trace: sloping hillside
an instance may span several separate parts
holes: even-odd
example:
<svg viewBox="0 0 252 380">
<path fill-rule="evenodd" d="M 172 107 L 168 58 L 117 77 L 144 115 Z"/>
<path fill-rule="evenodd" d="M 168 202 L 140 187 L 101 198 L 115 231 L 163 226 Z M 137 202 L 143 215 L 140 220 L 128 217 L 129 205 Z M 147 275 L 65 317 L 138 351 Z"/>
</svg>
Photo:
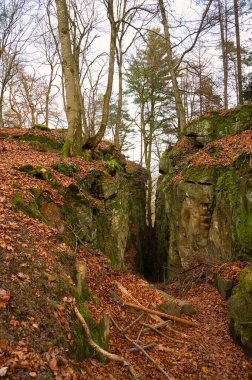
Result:
<svg viewBox="0 0 252 380">
<path fill-rule="evenodd" d="M 187 277 L 189 290 L 185 297 L 197 311 L 192 317 L 181 315 L 181 319 L 197 323 L 197 327 L 190 327 L 183 323 L 173 322 L 159 330 L 163 335 L 147 328 L 142 323 L 156 325 L 161 321 L 146 312 L 140 318 L 137 309 L 124 305 L 130 303 L 152 309 L 167 299 L 154 286 L 147 283 L 141 276 L 125 270 L 125 266 L 134 268 L 137 260 L 144 260 L 144 247 L 141 241 L 145 232 L 140 203 L 144 173 L 137 165 L 124 162 L 122 157 L 114 156 L 102 148 L 92 156 L 89 152 L 85 158 L 65 159 L 60 154 L 63 138 L 60 132 L 29 131 L 29 137 L 26 130 L 0 129 L 0 211 L 1 250 L 0 281 L 0 377 L 8 379 L 109 379 L 120 380 L 133 378 L 129 367 L 96 354 L 89 345 L 82 326 L 74 311 L 75 304 L 87 322 L 94 341 L 108 351 L 122 356 L 131 364 L 140 379 L 240 379 L 251 379 L 252 373 L 251 361 L 245 357 L 241 349 L 235 345 L 228 333 L 226 303 L 212 285 L 214 272 L 218 271 L 218 266 L 211 266 L 207 272 L 202 266 Z M 131 340 L 141 345 L 152 344 L 146 351 L 153 359 L 154 363 L 149 360 L 143 352 L 130 350 L 134 347 Z M 228 274 L 233 272 L 236 279 L 243 264 L 238 263 L 226 267 Z M 162 289 L 178 297 L 178 283 Z M 129 189 L 135 189 L 134 194 L 138 200 L 134 207 L 128 199 L 133 199 L 132 193 L 125 197 Z M 119 248 L 125 251 L 123 262 L 114 257 Z M 77 207 L 78 212 L 69 218 L 70 207 Z M 116 325 L 125 330 L 121 333 Z M 104 177 L 107 185 L 102 187 Z M 127 229 L 127 235 L 121 232 Z"/>
</svg>

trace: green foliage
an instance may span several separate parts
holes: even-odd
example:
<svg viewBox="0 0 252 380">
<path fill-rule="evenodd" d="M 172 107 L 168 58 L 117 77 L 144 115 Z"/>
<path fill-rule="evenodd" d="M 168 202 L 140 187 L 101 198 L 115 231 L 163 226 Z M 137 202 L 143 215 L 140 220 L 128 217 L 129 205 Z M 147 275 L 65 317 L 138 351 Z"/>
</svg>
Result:
<svg viewBox="0 0 252 380">
<path fill-rule="evenodd" d="M 132 57 L 130 63 L 128 71 L 126 75 L 127 85 L 127 93 L 134 96 L 134 102 L 140 106 L 144 112 L 144 118 L 147 130 L 141 132 L 149 133 L 148 128 L 153 134 L 155 130 L 162 130 L 167 133 L 174 132 L 173 116 L 174 108 L 174 100 L 172 96 L 172 91 L 171 87 L 170 74 L 167 67 L 166 50 L 166 45 L 165 40 L 160 34 L 160 29 L 153 29 L 148 32 L 147 39 L 147 43 L 137 50 L 136 55 Z"/>
<path fill-rule="evenodd" d="M 111 160 L 105 162 L 105 163 L 107 167 L 109 172 L 121 171 L 123 170 L 121 165 L 115 160 L 111 159 Z"/>
<path fill-rule="evenodd" d="M 168 153 L 169 153 L 168 149 L 164 151 L 161 156 L 161 159 L 166 158 L 168 157 Z"/>
<path fill-rule="evenodd" d="M 52 165 L 52 168 L 66 175 L 66 176 L 73 177 L 74 174 L 80 171 L 80 169 L 77 165 L 73 164 L 69 164 L 65 162 L 61 162 Z"/>
</svg>

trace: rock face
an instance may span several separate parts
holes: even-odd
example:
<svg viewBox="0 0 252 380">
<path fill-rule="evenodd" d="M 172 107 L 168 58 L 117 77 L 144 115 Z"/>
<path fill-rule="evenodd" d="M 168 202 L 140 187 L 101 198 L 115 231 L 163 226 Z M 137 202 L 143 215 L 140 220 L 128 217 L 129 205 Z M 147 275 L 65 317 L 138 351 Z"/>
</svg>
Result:
<svg viewBox="0 0 252 380">
<path fill-rule="evenodd" d="M 123 268 L 125 255 L 129 245 L 133 243 L 136 249 L 136 263 L 139 269 L 143 267 L 144 238 L 146 226 L 145 207 L 146 191 L 145 193 L 146 176 L 145 171 L 139 165 L 129 162 L 121 167 L 122 157 L 116 157 L 117 161 L 110 158 L 105 168 L 101 163 L 100 168 L 91 168 L 84 178 L 80 178 L 78 168 L 64 162 L 52 165 L 53 169 L 70 177 L 72 182 L 68 187 L 60 187 L 51 171 L 42 167 L 34 167 L 30 165 L 18 169 L 21 171 L 50 183 L 63 195 L 63 206 L 54 203 L 48 194 L 39 189 L 29 189 L 34 201 L 28 205 L 22 200 L 22 193 L 16 192 L 13 198 L 13 206 L 58 228 L 68 242 L 74 247 L 77 243 L 91 244 L 94 248 L 98 248 L 108 255 L 113 266 Z M 103 158 L 99 152 L 99 159 Z"/>
<path fill-rule="evenodd" d="M 188 125 L 183 136 L 179 140 L 173 149 L 166 151 L 162 156 L 160 168 L 162 175 L 159 179 L 157 192 L 156 213 L 157 258 L 160 265 L 168 268 L 169 275 L 181 268 L 187 268 L 198 262 L 218 262 L 240 257 L 252 260 L 252 169 L 251 164 L 252 142 L 252 105 L 245 105 L 234 110 L 227 111 L 222 115 L 214 112 Z"/>
<path fill-rule="evenodd" d="M 242 344 L 252 353 L 252 267 L 248 267 L 241 271 L 240 276 L 239 285 L 234 288 L 231 297 L 228 302 L 228 320 L 231 333 L 234 337 L 239 339 Z"/>
</svg>

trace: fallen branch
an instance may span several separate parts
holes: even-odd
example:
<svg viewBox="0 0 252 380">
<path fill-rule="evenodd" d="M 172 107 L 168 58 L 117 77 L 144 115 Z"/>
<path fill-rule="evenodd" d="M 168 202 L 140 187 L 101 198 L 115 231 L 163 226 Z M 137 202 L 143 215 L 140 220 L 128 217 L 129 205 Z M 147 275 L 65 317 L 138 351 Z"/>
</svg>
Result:
<svg viewBox="0 0 252 380">
<path fill-rule="evenodd" d="M 189 326 L 198 327 L 199 325 L 199 324 L 195 322 L 189 321 L 185 319 L 170 315 L 167 314 L 159 311 L 147 308 L 141 305 L 136 305 L 131 303 L 125 302 L 124 305 L 125 306 L 133 308 L 139 310 L 145 311 L 146 313 L 156 315 L 162 317 L 178 322 L 185 324 Z"/>
<path fill-rule="evenodd" d="M 121 292 L 123 294 L 129 298 L 136 304 L 140 306 L 142 306 L 140 302 L 135 298 L 131 295 L 131 294 L 120 282 L 116 281 L 115 280 L 115 284 L 116 284 L 118 288 Z M 157 322 L 161 322 L 162 320 L 161 318 L 155 315 L 150 315 L 152 319 L 156 321 Z"/>
<path fill-rule="evenodd" d="M 111 320 L 120 333 L 122 333 L 126 340 L 127 340 L 133 345 L 140 351 L 156 366 L 160 372 L 162 372 L 166 379 L 170 380 L 174 380 L 174 379 L 170 377 L 166 371 L 147 353 L 142 346 L 137 343 L 128 337 L 123 331 L 117 324 L 111 315 Z"/>
<path fill-rule="evenodd" d="M 173 353 L 178 351 L 175 349 L 166 347 L 161 344 L 158 344 L 156 347 L 159 351 Z"/>
<path fill-rule="evenodd" d="M 154 325 L 151 325 L 157 329 L 165 327 L 170 331 L 176 334 L 180 335 L 184 338 L 188 338 L 188 335 L 184 334 L 184 333 L 174 329 L 169 325 L 170 321 L 169 320 L 167 321 L 163 321 Z"/>
<path fill-rule="evenodd" d="M 98 353 L 99 353 L 108 359 L 116 361 L 123 363 L 123 365 L 128 366 L 129 370 L 135 380 L 139 377 L 138 376 L 133 367 L 126 359 L 118 355 L 110 353 L 102 348 L 96 343 L 93 340 L 88 326 L 86 322 L 76 305 L 74 307 L 74 311 L 77 317 L 82 324 L 83 327 L 88 341 L 91 347 Z"/>
<path fill-rule="evenodd" d="M 139 342 L 140 340 L 141 335 L 144 329 L 144 326 L 141 326 L 141 328 L 139 332 L 137 337 L 136 342 Z"/>
<path fill-rule="evenodd" d="M 168 336 L 163 333 L 151 325 L 144 323 L 142 323 L 143 326 L 148 328 L 154 331 L 158 334 L 167 339 L 168 340 L 169 340 L 176 343 L 184 343 L 180 340 L 178 340 L 174 338 Z"/>
<path fill-rule="evenodd" d="M 125 332 L 129 329 L 136 323 L 144 316 L 144 313 L 141 314 L 133 321 L 121 331 Z"/>
<path fill-rule="evenodd" d="M 167 372 L 149 355 L 144 349 L 144 348 L 137 343 L 133 341 L 126 335 L 125 334 L 125 338 L 130 342 L 140 351 L 152 362 L 165 377 L 166 378 L 169 380 L 174 380 L 173 378 L 169 376 Z"/>
<path fill-rule="evenodd" d="M 140 346 L 144 349 L 146 349 L 154 347 L 154 346 L 157 344 L 153 342 L 145 345 Z M 139 351 L 139 349 L 135 347 L 133 348 L 131 348 L 127 351 L 131 352 L 135 352 Z"/>
</svg>

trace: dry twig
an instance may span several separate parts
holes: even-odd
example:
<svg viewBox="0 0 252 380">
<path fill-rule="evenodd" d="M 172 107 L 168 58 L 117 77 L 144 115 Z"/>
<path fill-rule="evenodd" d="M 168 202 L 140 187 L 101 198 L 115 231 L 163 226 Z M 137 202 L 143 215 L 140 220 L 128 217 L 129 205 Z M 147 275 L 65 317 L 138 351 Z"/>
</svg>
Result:
<svg viewBox="0 0 252 380">
<path fill-rule="evenodd" d="M 121 356 L 114 354 L 111 353 L 107 351 L 102 348 L 96 343 L 93 340 L 88 326 L 86 322 L 76 305 L 74 307 L 74 311 L 77 317 L 82 324 L 83 327 L 88 341 L 91 347 L 98 353 L 111 360 L 117 361 L 123 363 L 123 365 L 124 365 L 128 366 L 129 370 L 135 380 L 139 377 L 138 376 L 133 367 L 126 359 Z"/>
<path fill-rule="evenodd" d="M 163 333 L 156 328 L 151 325 L 144 323 L 142 323 L 143 326 L 148 328 L 154 331 L 158 334 L 162 336 L 168 340 L 169 340 L 176 343 L 184 343 L 180 340 L 178 340 L 174 338 L 168 336 Z"/>
<path fill-rule="evenodd" d="M 144 316 L 144 313 L 141 314 L 133 321 L 121 331 L 125 332 L 129 329 L 136 323 Z"/>
<path fill-rule="evenodd" d="M 144 345 L 140 346 L 144 349 L 152 348 L 152 347 L 156 346 L 156 343 L 154 342 Z M 134 348 L 130 348 L 129 351 L 130 352 L 135 352 L 139 351 L 139 349 L 135 347 Z"/>
<path fill-rule="evenodd" d="M 111 319 L 113 323 L 118 330 L 125 338 L 127 340 L 133 345 L 147 357 L 158 369 L 165 377 L 166 379 L 170 380 L 174 380 L 173 378 L 169 376 L 167 372 L 148 354 L 143 347 L 128 337 L 123 331 L 117 324 L 111 315 Z"/>
<path fill-rule="evenodd" d="M 150 309 L 145 307 L 141 305 L 137 305 L 130 303 L 125 302 L 124 305 L 125 306 L 130 307 L 135 309 L 144 311 L 149 314 L 153 314 L 162 317 L 178 322 L 185 324 L 189 326 L 198 327 L 199 325 L 198 323 L 190 321 L 185 319 L 170 315 L 167 314 L 159 311 Z"/>
<path fill-rule="evenodd" d="M 170 321 L 169 320 L 167 321 L 163 321 L 159 323 L 155 324 L 157 325 L 151 325 L 157 329 L 165 327 L 170 331 L 176 334 L 180 335 L 184 338 L 188 338 L 188 335 L 184 334 L 184 333 L 174 329 L 169 325 Z"/>
</svg>

